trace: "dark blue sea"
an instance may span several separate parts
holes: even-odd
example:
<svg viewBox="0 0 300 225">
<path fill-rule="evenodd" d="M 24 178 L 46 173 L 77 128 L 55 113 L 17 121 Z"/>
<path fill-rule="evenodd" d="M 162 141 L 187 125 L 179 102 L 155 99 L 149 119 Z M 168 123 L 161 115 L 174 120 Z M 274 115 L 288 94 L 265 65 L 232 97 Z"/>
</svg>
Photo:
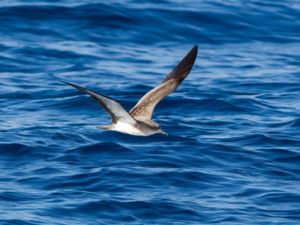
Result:
<svg viewBox="0 0 300 225">
<path fill-rule="evenodd" d="M 116 0 L 105 1 L 95 0 L 1 0 L 0 8 L 0 224 L 36 225 L 45 224 L 58 225 L 165 224 L 254 224 L 300 224 L 300 2 L 296 0 L 227 0 L 164 0 L 160 1 Z M 153 117 L 170 136 L 157 135 L 146 137 L 138 137 L 100 129 L 96 126 L 110 124 L 110 117 L 93 99 L 64 84 L 61 80 L 75 83 L 116 99 L 128 110 L 148 91 L 157 86 L 195 44 L 199 46 L 198 57 L 191 73 L 178 89 L 159 104 Z"/>
</svg>

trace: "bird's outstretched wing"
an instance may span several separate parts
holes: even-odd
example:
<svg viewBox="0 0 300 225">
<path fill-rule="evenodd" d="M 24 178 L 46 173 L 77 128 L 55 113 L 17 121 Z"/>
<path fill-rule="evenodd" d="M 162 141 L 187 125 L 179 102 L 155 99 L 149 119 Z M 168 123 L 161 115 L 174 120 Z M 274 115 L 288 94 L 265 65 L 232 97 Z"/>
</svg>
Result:
<svg viewBox="0 0 300 225">
<path fill-rule="evenodd" d="M 110 115 L 112 119 L 112 122 L 115 123 L 118 121 L 125 122 L 130 124 L 134 124 L 137 122 L 136 121 L 117 101 L 105 96 L 79 86 L 68 82 L 62 81 L 65 83 L 75 88 L 84 93 L 88 94 L 94 98 L 100 106 L 104 108 Z"/>
<path fill-rule="evenodd" d="M 197 56 L 198 48 L 196 44 L 187 54 L 169 74 L 163 81 L 161 84 L 144 95 L 138 102 L 130 111 L 130 115 L 136 119 L 145 120 L 150 120 L 156 105 L 165 97 L 172 92 L 177 89 L 177 88 L 181 83 L 188 75 L 192 68 Z"/>
</svg>

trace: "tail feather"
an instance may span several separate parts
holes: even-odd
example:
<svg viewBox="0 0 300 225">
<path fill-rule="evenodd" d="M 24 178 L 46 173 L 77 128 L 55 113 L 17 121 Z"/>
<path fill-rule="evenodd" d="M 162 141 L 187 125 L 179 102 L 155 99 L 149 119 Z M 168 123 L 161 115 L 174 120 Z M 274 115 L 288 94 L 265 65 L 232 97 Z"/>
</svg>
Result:
<svg viewBox="0 0 300 225">
<path fill-rule="evenodd" d="M 104 130 L 111 130 L 112 126 L 112 124 L 110 125 L 103 125 L 97 127 Z"/>
</svg>

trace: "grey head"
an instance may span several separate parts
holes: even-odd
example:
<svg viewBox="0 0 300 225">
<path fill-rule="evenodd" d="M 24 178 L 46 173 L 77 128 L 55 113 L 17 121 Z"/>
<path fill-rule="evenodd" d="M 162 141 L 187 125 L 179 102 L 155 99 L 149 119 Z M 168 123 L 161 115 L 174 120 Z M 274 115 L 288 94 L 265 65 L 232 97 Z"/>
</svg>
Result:
<svg viewBox="0 0 300 225">
<path fill-rule="evenodd" d="M 156 122 L 152 120 L 146 121 L 141 121 L 137 120 L 137 125 L 141 131 L 142 129 L 144 133 L 153 134 L 153 133 L 157 133 L 167 136 L 169 135 L 161 129 L 160 125 L 156 123 Z"/>
<path fill-rule="evenodd" d="M 169 74 L 165 78 L 160 85 L 151 90 L 143 96 L 133 108 L 128 113 L 119 102 L 113 99 L 98 93 L 68 82 L 64 82 L 84 93 L 88 94 L 111 116 L 112 121 L 112 125 L 101 126 L 102 129 L 109 130 L 114 130 L 119 131 L 125 133 L 129 133 L 124 130 L 119 130 L 120 126 L 124 126 L 124 125 L 136 128 L 145 136 L 151 135 L 157 133 L 167 135 L 167 133 L 161 130 L 160 126 L 156 122 L 151 119 L 154 110 L 157 104 L 168 95 L 177 89 L 182 82 L 188 75 L 192 68 L 197 56 L 198 48 L 196 44 L 187 54 Z M 140 135 L 138 134 L 132 134 L 135 135 Z"/>
</svg>

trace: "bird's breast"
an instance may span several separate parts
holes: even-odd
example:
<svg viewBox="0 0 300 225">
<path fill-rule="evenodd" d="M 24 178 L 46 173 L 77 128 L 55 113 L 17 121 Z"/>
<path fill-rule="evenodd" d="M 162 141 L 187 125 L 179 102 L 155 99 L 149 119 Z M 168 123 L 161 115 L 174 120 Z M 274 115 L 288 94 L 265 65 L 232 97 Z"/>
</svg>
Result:
<svg viewBox="0 0 300 225">
<path fill-rule="evenodd" d="M 118 131 L 119 132 L 126 133 L 132 135 L 143 136 L 147 136 L 147 134 L 146 134 L 142 131 L 136 127 L 130 124 L 118 121 L 114 126 L 112 130 Z"/>
</svg>

